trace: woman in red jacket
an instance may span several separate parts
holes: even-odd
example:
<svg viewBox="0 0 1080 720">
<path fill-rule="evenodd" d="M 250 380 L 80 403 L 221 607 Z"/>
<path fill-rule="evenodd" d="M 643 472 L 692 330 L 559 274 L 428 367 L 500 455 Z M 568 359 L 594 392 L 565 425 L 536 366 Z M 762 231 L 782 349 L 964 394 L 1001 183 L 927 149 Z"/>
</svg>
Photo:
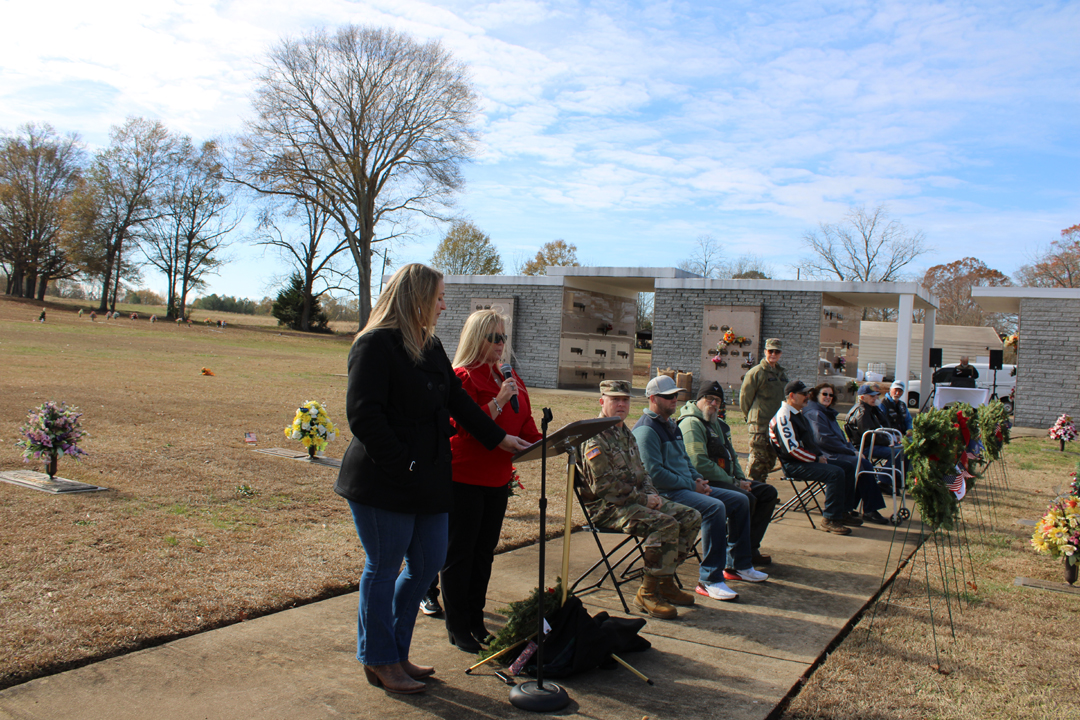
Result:
<svg viewBox="0 0 1080 720">
<path fill-rule="evenodd" d="M 456 434 L 451 439 L 453 478 L 447 557 L 442 572 L 443 596 L 449 641 L 465 652 L 480 652 L 480 643 L 488 640 L 483 613 L 494 554 L 507 506 L 508 488 L 512 473 L 512 457 L 509 453 L 489 450 L 455 421 Z M 542 439 L 532 417 L 528 393 L 517 374 L 505 379 L 501 368 L 510 355 L 505 332 L 506 320 L 497 310 L 476 311 L 466 320 L 453 361 L 454 370 L 465 391 L 508 434 L 533 443 Z"/>
</svg>

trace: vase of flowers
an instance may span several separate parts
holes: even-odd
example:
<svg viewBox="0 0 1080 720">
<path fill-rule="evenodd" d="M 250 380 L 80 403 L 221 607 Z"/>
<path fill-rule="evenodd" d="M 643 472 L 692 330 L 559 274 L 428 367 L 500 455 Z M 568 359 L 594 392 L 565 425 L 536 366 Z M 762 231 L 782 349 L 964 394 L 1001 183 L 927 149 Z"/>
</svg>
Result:
<svg viewBox="0 0 1080 720">
<path fill-rule="evenodd" d="M 81 414 L 76 408 L 68 408 L 66 404 L 47 401 L 37 408 L 29 411 L 27 423 L 21 428 L 23 438 L 16 445 L 23 448 L 24 463 L 33 460 L 43 460 L 50 479 L 56 476 L 59 456 L 67 454 L 77 460 L 88 454 L 78 446 L 79 440 L 87 435 L 80 427 Z"/>
<path fill-rule="evenodd" d="M 1070 585 L 1077 580 L 1077 563 L 1080 559 L 1080 555 L 1077 551 L 1080 546 L 1080 499 L 1075 495 L 1065 495 L 1055 500 L 1048 508 L 1047 512 L 1037 524 L 1030 543 L 1038 552 L 1049 555 L 1055 559 L 1064 558 L 1066 580 Z"/>
<path fill-rule="evenodd" d="M 1077 430 L 1071 418 L 1068 414 L 1062 414 L 1055 423 L 1049 430 L 1050 438 L 1060 441 L 1060 451 L 1064 452 L 1065 442 L 1074 440 L 1077 436 Z"/>
<path fill-rule="evenodd" d="M 331 440 L 338 436 L 338 431 L 331 421 L 323 406 L 317 401 L 307 401 L 298 408 L 291 424 L 284 429 L 285 437 L 300 441 L 308 451 L 309 459 L 313 459 L 317 452 L 323 451 Z"/>
</svg>

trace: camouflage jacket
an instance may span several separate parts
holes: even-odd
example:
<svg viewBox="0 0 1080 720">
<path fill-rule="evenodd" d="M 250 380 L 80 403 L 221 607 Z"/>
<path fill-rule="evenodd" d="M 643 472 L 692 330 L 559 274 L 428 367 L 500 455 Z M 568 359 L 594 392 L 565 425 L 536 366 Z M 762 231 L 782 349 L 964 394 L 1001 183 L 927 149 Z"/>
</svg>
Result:
<svg viewBox="0 0 1080 720">
<path fill-rule="evenodd" d="M 643 465 L 635 438 L 625 424 L 621 423 L 587 440 L 582 447 L 582 456 L 588 490 L 585 494 L 586 504 L 597 520 L 616 515 L 624 508 L 633 505 L 647 505 L 647 495 L 658 494 Z"/>
<path fill-rule="evenodd" d="M 767 360 L 762 360 L 759 364 L 747 372 L 743 380 L 739 396 L 740 408 L 746 420 L 750 432 L 766 432 L 771 421 L 785 399 L 784 389 L 788 381 L 785 369 L 778 364 L 774 367 L 770 365 Z"/>
</svg>

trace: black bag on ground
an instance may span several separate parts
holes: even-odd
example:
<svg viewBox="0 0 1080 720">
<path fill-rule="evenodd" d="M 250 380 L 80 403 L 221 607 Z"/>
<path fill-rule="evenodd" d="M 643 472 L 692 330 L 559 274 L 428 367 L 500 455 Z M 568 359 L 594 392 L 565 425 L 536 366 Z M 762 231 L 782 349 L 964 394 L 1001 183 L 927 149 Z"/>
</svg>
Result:
<svg viewBox="0 0 1080 720">
<path fill-rule="evenodd" d="M 555 678 L 566 677 L 601 666 L 606 667 L 615 664 L 610 655 L 648 650 L 652 644 L 637 633 L 647 624 L 644 618 L 637 619 L 612 617 L 605 612 L 600 612 L 594 617 L 589 614 L 578 597 L 569 596 L 562 607 L 547 617 L 551 630 L 544 639 L 544 676 Z M 523 670 L 530 675 L 536 676 L 536 658 L 535 653 Z"/>
</svg>

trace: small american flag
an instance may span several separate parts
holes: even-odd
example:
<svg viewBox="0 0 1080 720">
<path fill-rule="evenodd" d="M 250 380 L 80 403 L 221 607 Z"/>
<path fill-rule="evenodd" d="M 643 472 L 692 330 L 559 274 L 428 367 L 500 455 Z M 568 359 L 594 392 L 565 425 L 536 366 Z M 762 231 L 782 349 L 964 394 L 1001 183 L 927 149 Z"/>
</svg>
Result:
<svg viewBox="0 0 1080 720">
<path fill-rule="evenodd" d="M 947 479 L 947 488 L 956 495 L 958 500 L 962 499 L 966 495 L 965 472 L 958 466 L 956 468 L 957 474 Z"/>
</svg>

